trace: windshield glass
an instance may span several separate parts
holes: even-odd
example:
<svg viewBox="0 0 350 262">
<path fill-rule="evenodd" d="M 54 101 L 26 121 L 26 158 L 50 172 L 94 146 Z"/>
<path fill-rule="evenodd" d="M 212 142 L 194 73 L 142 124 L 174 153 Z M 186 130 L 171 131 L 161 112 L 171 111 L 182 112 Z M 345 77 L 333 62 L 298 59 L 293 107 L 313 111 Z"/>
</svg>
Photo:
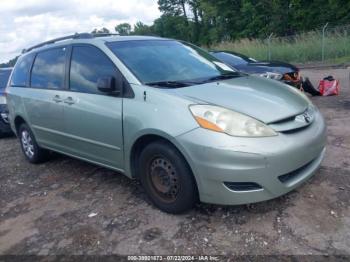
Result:
<svg viewBox="0 0 350 262">
<path fill-rule="evenodd" d="M 239 74 L 230 67 L 221 62 L 208 53 L 198 47 L 172 40 L 137 40 L 133 41 L 119 41 L 107 43 L 107 45 L 112 51 L 133 73 L 140 81 L 146 84 L 171 82 L 172 83 L 176 82 L 191 83 L 209 81 L 222 75 Z"/>
<path fill-rule="evenodd" d="M 0 70 L 0 90 L 4 89 L 6 86 L 8 81 L 9 75 L 10 77 L 11 70 Z"/>
<path fill-rule="evenodd" d="M 245 65 L 253 61 L 248 58 L 242 57 L 230 53 L 224 52 L 213 52 L 212 55 L 226 63 L 232 65 L 232 66 L 241 65 Z"/>
</svg>

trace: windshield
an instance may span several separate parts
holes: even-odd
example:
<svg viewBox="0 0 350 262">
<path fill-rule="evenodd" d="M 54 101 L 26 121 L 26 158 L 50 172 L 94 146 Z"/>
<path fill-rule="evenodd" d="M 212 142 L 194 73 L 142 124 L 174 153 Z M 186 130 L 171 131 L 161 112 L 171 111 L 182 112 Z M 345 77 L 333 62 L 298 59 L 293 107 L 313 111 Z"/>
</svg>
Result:
<svg viewBox="0 0 350 262">
<path fill-rule="evenodd" d="M 201 49 L 192 45 L 170 40 L 137 40 L 133 41 L 119 41 L 107 43 L 107 45 L 112 51 L 133 73 L 143 84 L 166 83 L 181 83 L 187 85 L 213 80 L 212 81 L 218 80 L 220 76 L 239 75 L 235 70 L 221 62 L 208 53 Z M 171 87 L 179 87 L 175 85 Z"/>
<path fill-rule="evenodd" d="M 253 61 L 248 58 L 235 55 L 230 53 L 224 52 L 213 52 L 212 55 L 226 63 L 233 66 L 241 65 L 245 65 Z"/>
<path fill-rule="evenodd" d="M 9 75 L 10 77 L 11 70 L 0 70 L 0 90 L 3 90 L 6 86 L 8 81 Z"/>
</svg>

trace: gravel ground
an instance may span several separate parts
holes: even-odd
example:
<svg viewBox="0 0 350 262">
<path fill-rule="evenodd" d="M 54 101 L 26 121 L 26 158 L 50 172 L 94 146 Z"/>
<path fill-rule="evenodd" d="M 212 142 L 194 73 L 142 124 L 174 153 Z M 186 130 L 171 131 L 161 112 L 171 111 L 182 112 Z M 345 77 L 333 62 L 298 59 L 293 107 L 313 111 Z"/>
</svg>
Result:
<svg viewBox="0 0 350 262">
<path fill-rule="evenodd" d="M 266 202 L 249 205 L 227 207 L 201 204 L 189 213 L 182 215 L 171 215 L 163 213 L 152 206 L 138 183 L 130 180 L 118 173 L 61 155 L 54 155 L 51 161 L 41 165 L 31 165 L 25 161 L 15 138 L 0 139 L 0 254 L 121 254 L 153 254 L 158 255 L 181 254 L 251 255 L 262 254 L 295 254 L 350 255 L 350 101 L 349 70 L 342 69 L 302 71 L 315 82 L 325 76 L 332 74 L 341 81 L 341 95 L 337 97 L 320 97 L 312 98 L 325 116 L 329 130 L 327 155 L 320 169 L 315 176 L 300 188 L 280 198 Z"/>
</svg>

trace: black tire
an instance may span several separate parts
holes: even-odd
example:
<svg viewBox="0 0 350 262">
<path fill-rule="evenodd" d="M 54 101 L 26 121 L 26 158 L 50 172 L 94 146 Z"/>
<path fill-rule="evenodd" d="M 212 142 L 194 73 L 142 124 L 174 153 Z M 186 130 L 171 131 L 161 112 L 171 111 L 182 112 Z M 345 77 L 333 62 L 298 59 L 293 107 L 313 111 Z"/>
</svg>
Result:
<svg viewBox="0 0 350 262">
<path fill-rule="evenodd" d="M 194 177 L 188 164 L 180 152 L 172 145 L 164 141 L 157 141 L 146 146 L 142 152 L 139 160 L 140 180 L 147 194 L 156 207 L 168 213 L 178 214 L 192 209 L 198 200 L 198 191 Z"/>
<path fill-rule="evenodd" d="M 18 137 L 20 141 L 22 151 L 25 157 L 30 163 L 37 164 L 47 161 L 49 157 L 49 151 L 46 150 L 39 147 L 36 141 L 35 137 L 33 133 L 27 124 L 23 123 L 21 125 L 18 130 Z M 31 150 L 28 150 L 29 143 L 31 146 Z M 26 139 L 27 141 L 27 146 L 26 148 L 25 141 Z"/>
</svg>

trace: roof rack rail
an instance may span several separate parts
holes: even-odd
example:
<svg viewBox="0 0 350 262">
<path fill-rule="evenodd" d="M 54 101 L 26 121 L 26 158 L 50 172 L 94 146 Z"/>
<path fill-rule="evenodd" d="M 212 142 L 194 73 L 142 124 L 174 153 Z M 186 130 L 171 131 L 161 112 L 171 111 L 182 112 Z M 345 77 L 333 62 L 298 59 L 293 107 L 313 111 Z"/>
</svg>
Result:
<svg viewBox="0 0 350 262">
<path fill-rule="evenodd" d="M 23 54 L 32 50 L 38 48 L 61 41 L 72 39 L 87 39 L 96 37 L 111 36 L 115 35 L 119 35 L 120 34 L 104 33 L 74 33 L 76 34 L 66 36 L 64 37 L 57 38 L 43 42 L 37 45 L 31 47 L 27 49 L 23 49 L 22 51 L 22 55 Z"/>
<path fill-rule="evenodd" d="M 120 34 L 114 33 L 92 33 L 90 34 L 94 37 L 98 37 L 113 36 L 120 36 Z"/>
</svg>

